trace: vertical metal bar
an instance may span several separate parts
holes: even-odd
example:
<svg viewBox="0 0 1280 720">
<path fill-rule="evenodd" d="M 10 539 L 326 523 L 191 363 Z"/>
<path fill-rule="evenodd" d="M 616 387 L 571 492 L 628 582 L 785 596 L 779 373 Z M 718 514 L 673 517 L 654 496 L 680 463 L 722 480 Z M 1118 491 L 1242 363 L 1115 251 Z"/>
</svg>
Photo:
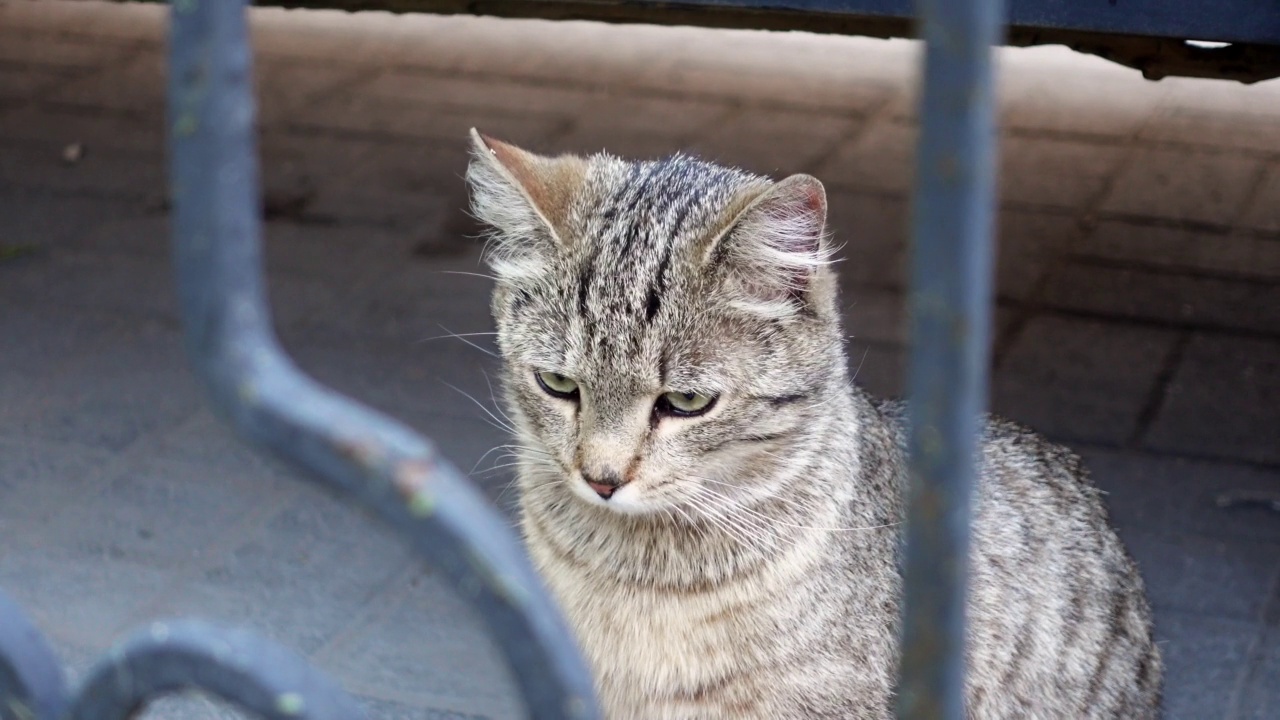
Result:
<svg viewBox="0 0 1280 720">
<path fill-rule="evenodd" d="M 589 672 L 569 629 L 526 558 L 514 533 L 499 513 L 427 441 L 401 425 L 315 383 L 296 368 L 280 348 L 271 328 L 261 267 L 259 185 L 255 150 L 250 47 L 247 36 L 245 0 L 173 0 L 170 39 L 169 106 L 170 173 L 174 203 L 174 261 L 189 353 L 216 406 L 244 436 L 291 460 L 317 479 L 381 517 L 431 563 L 474 608 L 506 656 L 532 718 L 599 718 Z"/>
<path fill-rule="evenodd" d="M 962 720 L 964 713 L 965 610 L 969 513 L 982 411 L 985 406 L 989 352 L 995 152 L 993 54 L 1004 15 L 1003 0 L 917 0 L 925 51 L 920 140 L 917 154 L 912 216 L 912 268 L 910 304 L 912 351 L 908 376 L 909 412 L 909 480 L 901 670 L 897 716 L 906 720 Z"/>
</svg>

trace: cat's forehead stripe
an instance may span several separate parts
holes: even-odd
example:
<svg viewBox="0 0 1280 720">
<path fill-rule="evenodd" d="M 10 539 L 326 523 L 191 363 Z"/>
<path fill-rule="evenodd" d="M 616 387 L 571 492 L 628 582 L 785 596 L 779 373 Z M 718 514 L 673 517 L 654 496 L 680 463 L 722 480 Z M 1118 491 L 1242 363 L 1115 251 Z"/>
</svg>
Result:
<svg viewBox="0 0 1280 720">
<path fill-rule="evenodd" d="M 642 317 L 646 323 L 651 322 L 659 311 L 668 288 L 672 256 L 678 244 L 689 241 L 684 235 L 691 220 L 705 221 L 707 213 L 714 213 L 744 176 L 682 155 L 676 155 L 659 161 L 630 164 L 598 215 L 596 227 L 590 228 L 587 239 L 591 246 L 578 277 L 578 308 L 580 315 L 603 324 L 607 321 L 622 322 Z M 618 328 L 601 326 L 599 331 L 612 332 Z"/>
</svg>

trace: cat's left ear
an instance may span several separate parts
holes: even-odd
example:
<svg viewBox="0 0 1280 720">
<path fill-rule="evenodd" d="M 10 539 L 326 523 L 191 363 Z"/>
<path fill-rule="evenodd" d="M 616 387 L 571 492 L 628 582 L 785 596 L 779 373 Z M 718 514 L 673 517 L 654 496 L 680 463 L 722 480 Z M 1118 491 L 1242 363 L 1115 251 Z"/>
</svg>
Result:
<svg viewBox="0 0 1280 720">
<path fill-rule="evenodd" d="M 708 262 L 724 275 L 731 303 L 749 313 L 778 318 L 790 317 L 821 299 L 817 296 L 825 285 L 822 268 L 829 263 L 832 252 L 826 234 L 827 202 L 825 190 L 820 181 L 809 175 L 797 174 L 774 184 L 752 199 L 734 218 L 726 231 L 709 247 Z"/>
<path fill-rule="evenodd" d="M 496 232 L 488 260 L 498 276 L 513 279 L 521 275 L 535 273 L 548 253 L 553 253 L 566 245 L 568 220 L 571 204 L 585 181 L 588 164 L 583 158 L 569 155 L 554 157 L 542 156 L 481 134 L 472 128 L 472 161 L 466 174 L 472 193 L 472 210 L 477 218 L 494 228 Z"/>
</svg>

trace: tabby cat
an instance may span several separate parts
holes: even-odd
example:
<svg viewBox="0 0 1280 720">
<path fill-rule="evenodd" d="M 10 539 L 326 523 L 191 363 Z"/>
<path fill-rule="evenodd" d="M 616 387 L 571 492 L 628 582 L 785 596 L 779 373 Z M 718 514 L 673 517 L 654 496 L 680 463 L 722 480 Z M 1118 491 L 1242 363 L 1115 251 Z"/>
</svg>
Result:
<svg viewBox="0 0 1280 720">
<path fill-rule="evenodd" d="M 565 613 L 590 664 L 606 715 L 614 720 L 843 718 L 891 718 L 898 651 L 904 480 L 904 408 L 868 397 L 848 376 L 823 187 L 813 176 L 795 175 L 778 182 L 682 155 L 653 162 L 630 162 L 608 155 L 543 157 L 472 132 L 474 155 L 468 174 L 475 214 L 493 229 L 486 257 L 497 280 L 492 302 L 504 369 L 504 392 L 517 432 L 521 525 L 532 558 Z M 1156 718 L 1162 669 L 1141 580 L 1076 455 L 1014 424 L 994 419 L 986 425 L 980 479 L 975 492 L 970 580 L 967 705 L 971 718 Z"/>
</svg>

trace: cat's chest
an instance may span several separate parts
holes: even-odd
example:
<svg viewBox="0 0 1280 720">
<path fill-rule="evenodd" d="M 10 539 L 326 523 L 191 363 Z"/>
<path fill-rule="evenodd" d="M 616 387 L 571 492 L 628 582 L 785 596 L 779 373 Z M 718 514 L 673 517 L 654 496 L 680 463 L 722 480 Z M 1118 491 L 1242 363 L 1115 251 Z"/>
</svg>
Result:
<svg viewBox="0 0 1280 720">
<path fill-rule="evenodd" d="M 758 588 L 745 584 L 728 583 L 715 589 L 696 592 L 639 588 L 587 577 L 578 567 L 552 564 L 541 569 L 569 620 L 605 694 L 635 695 L 644 698 L 696 696 L 705 688 L 748 673 L 761 659 L 771 641 L 772 614 L 777 611 L 759 596 Z"/>
</svg>

